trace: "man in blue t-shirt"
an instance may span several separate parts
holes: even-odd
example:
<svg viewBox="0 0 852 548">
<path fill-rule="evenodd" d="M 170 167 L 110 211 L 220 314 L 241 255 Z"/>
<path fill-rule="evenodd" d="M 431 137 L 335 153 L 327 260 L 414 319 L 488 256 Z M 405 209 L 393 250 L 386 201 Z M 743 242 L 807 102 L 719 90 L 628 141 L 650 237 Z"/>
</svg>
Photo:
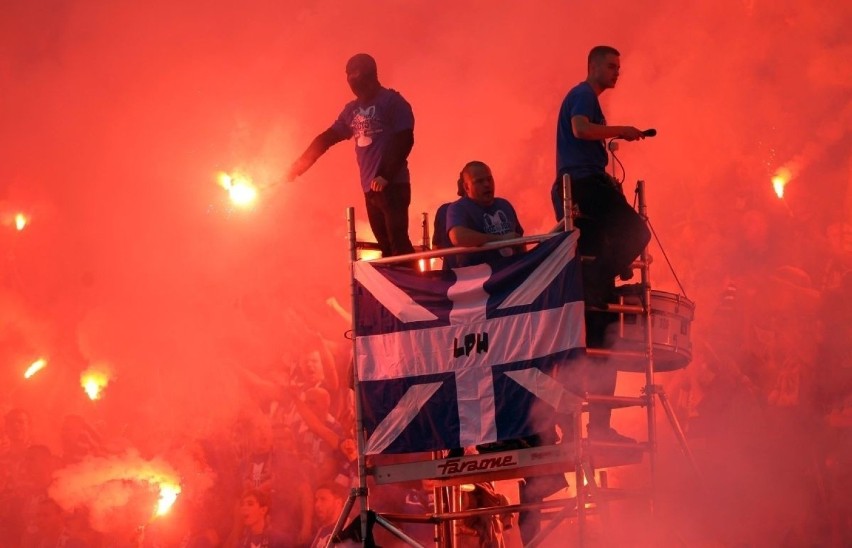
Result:
<svg viewBox="0 0 852 548">
<path fill-rule="evenodd" d="M 551 195 L 557 220 L 563 219 L 563 174 L 570 174 L 572 200 L 579 208 L 581 214 L 576 223 L 581 232 L 578 246 L 581 254 L 596 257 L 593 262 L 584 264 L 584 286 L 587 304 L 605 309 L 610 300 L 615 276 L 621 275 L 624 280 L 632 276 L 630 265 L 650 240 L 650 233 L 644 221 L 627 202 L 618 183 L 605 172 L 608 161 L 605 139 L 619 138 L 631 141 L 644 138 L 643 131 L 631 126 L 608 126 L 598 99 L 605 90 L 615 86 L 620 71 L 620 53 L 610 46 L 595 46 L 588 55 L 587 78 L 569 91 L 561 106 L 557 124 L 557 177 L 552 188 Z"/>
<path fill-rule="evenodd" d="M 447 230 L 447 212 L 452 202 L 448 202 L 440 205 L 435 214 L 432 238 L 432 249 L 443 249 L 453 247 L 452 243 L 449 238 Z M 457 196 L 461 197 L 465 195 L 463 178 L 460 176 L 457 182 Z"/>
<path fill-rule="evenodd" d="M 356 157 L 359 168 L 361 185 L 365 195 L 367 213 L 371 228 L 384 256 L 400 255 L 414 252 L 408 233 L 408 209 L 411 197 L 410 176 L 406 160 L 413 146 L 414 116 L 410 105 L 397 91 L 383 87 L 378 81 L 376 62 L 369 54 L 360 53 L 348 60 L 346 67 L 347 81 L 356 98 L 347 104 L 331 127 L 316 137 L 305 151 L 292 165 L 286 178 L 290 182 L 310 168 L 316 160 L 334 144 L 354 137 Z"/>
<path fill-rule="evenodd" d="M 472 161 L 465 165 L 461 172 L 465 195 L 448 207 L 446 226 L 451 243 L 456 246 L 480 246 L 486 243 L 520 238 L 524 232 L 513 207 L 507 200 L 495 197 L 493 176 L 489 167 L 482 162 Z M 567 483 L 563 474 L 550 474 L 523 479 L 518 493 L 524 503 L 536 503 L 566 487 Z M 467 254 L 449 256 L 444 259 L 454 261 L 453 267 L 463 267 L 492 261 L 524 251 L 523 245 Z M 514 447 L 539 446 L 554 442 L 555 432 L 551 427 L 523 439 L 476 446 L 480 453 Z M 519 518 L 522 537 L 526 543 L 538 533 L 540 520 L 540 510 L 522 511 Z M 459 454 L 457 449 L 452 454 Z"/>
<path fill-rule="evenodd" d="M 493 176 L 490 169 L 485 163 L 478 161 L 471 161 L 462 168 L 461 177 L 465 195 L 451 204 L 447 210 L 446 231 L 453 246 L 474 247 L 491 242 L 513 239 L 523 235 L 523 229 L 512 206 L 507 200 L 495 197 Z M 487 251 L 449 256 L 444 261 L 450 260 L 452 267 L 468 266 L 499 259 L 523 250 L 522 247 L 508 247 Z"/>
<path fill-rule="evenodd" d="M 608 126 L 598 100 L 601 93 L 616 85 L 620 68 L 620 53 L 610 46 L 596 46 L 588 54 L 587 79 L 570 90 L 562 103 L 557 124 L 557 178 L 552 188 L 552 198 L 557 220 L 563 218 L 563 174 L 570 174 L 572 200 L 579 208 L 581 216 L 575 222 L 580 231 L 578 246 L 581 255 L 592 256 L 594 260 L 582 264 L 585 300 L 591 307 L 605 310 L 613 294 L 615 276 L 620 275 L 624 280 L 632 276 L 630 265 L 650 240 L 650 233 L 644 221 L 626 200 L 618 183 L 604 171 L 608 162 L 605 139 L 619 138 L 631 141 L 644 138 L 643 131 L 631 126 Z M 605 404 L 591 404 L 589 408 L 589 436 L 603 441 L 635 442 L 610 428 L 611 408 Z M 613 360 L 595 364 L 588 372 L 587 391 L 594 394 L 614 395 L 618 371 Z M 617 316 L 605 312 L 592 310 L 586 312 L 587 346 L 600 348 L 610 345 L 606 339 L 607 327 Z M 568 432 L 568 440 L 574 435 Z"/>
</svg>

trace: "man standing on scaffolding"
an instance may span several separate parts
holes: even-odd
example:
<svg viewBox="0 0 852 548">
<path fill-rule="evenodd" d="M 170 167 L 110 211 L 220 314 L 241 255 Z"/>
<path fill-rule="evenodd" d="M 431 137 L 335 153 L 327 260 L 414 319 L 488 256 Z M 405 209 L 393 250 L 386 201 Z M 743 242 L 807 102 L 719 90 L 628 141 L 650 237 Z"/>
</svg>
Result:
<svg viewBox="0 0 852 548">
<path fill-rule="evenodd" d="M 619 76 L 621 54 L 611 46 L 596 46 L 589 52 L 587 79 L 570 90 L 562 103 L 557 124 L 557 178 L 552 187 L 551 196 L 557 220 L 563 219 L 563 174 L 570 174 L 572 201 L 579 206 L 580 216 L 575 222 L 582 233 L 578 245 L 581 254 L 593 256 L 594 260 L 584 265 L 584 276 L 586 301 L 593 306 L 605 308 L 612 294 L 612 282 L 617 275 L 627 278 L 632 276 L 630 265 L 650 240 L 650 233 L 642 218 L 627 202 L 617 181 L 606 173 L 608 156 L 604 140 L 616 138 L 632 141 L 646 137 L 642 131 L 633 126 L 607 126 L 598 98 L 605 90 L 614 87 Z"/>
<path fill-rule="evenodd" d="M 562 103 L 557 124 L 557 177 L 550 192 L 557 220 L 563 219 L 563 174 L 570 175 L 572 202 L 578 206 L 580 214 L 575 223 L 580 231 L 578 246 L 579 254 L 593 258 L 582 264 L 585 302 L 600 311 L 586 312 L 587 347 L 604 347 L 607 326 L 612 320 L 612 315 L 605 312 L 613 296 L 615 276 L 625 279 L 632 277 L 631 264 L 650 241 L 650 233 L 644 221 L 625 199 L 619 183 L 605 172 L 609 157 L 604 140 L 616 138 L 631 140 L 644 139 L 644 132 L 632 126 L 607 126 L 598 97 L 607 89 L 615 87 L 620 72 L 620 53 L 613 47 L 603 45 L 592 48 L 588 55 L 587 78 L 572 88 Z M 608 406 L 591 405 L 589 416 L 589 435 L 602 441 L 631 442 L 636 441 L 621 435 L 610 427 L 611 410 Z M 615 390 L 617 371 L 614 363 L 608 361 L 593 364 L 587 387 L 590 393 L 612 395 Z"/>
<path fill-rule="evenodd" d="M 414 116 L 410 105 L 397 91 L 383 87 L 378 80 L 376 61 L 369 54 L 359 53 L 348 60 L 346 67 L 347 81 L 356 99 L 348 103 L 332 126 L 316 137 L 305 151 L 292 165 L 286 178 L 290 182 L 305 172 L 333 145 L 346 139 L 354 138 L 362 189 L 365 193 L 366 209 L 370 225 L 383 256 L 401 255 L 415 252 L 408 235 L 408 209 L 411 198 L 410 176 L 406 160 L 413 146 Z"/>
</svg>

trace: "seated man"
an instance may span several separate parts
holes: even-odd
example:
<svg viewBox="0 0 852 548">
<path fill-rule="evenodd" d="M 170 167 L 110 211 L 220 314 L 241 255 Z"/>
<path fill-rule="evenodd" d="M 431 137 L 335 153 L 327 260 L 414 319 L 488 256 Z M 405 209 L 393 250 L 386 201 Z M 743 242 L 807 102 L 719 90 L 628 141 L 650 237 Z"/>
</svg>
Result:
<svg viewBox="0 0 852 548">
<path fill-rule="evenodd" d="M 461 170 L 461 178 L 465 195 L 448 207 L 446 227 L 450 242 L 455 246 L 473 247 L 496 241 L 514 239 L 523 235 L 523 231 L 513 207 L 507 200 L 495 197 L 494 179 L 490 169 L 485 163 L 478 161 L 471 161 Z M 453 256 L 453 266 L 468 266 L 478 264 L 504 256 L 510 256 L 523 248 L 500 248 L 502 249 Z"/>
<path fill-rule="evenodd" d="M 449 206 L 446 225 L 450 241 L 455 246 L 475 247 L 492 242 L 520 238 L 524 233 L 513 206 L 505 199 L 495 197 L 495 184 L 490 168 L 481 161 L 471 161 L 460 171 L 465 195 Z M 568 486 L 562 473 L 529 478 L 520 482 L 520 497 L 522 502 L 534 503 Z M 470 266 L 499 259 L 524 251 L 523 246 L 516 246 L 454 256 L 456 267 Z M 555 442 L 555 435 L 553 431 L 541 433 L 513 443 L 505 442 L 479 445 L 477 449 L 481 452 L 508 449 L 514 447 L 534 446 Z M 537 534 L 540 528 L 540 510 L 521 512 L 519 520 L 522 538 L 526 543 Z"/>
</svg>

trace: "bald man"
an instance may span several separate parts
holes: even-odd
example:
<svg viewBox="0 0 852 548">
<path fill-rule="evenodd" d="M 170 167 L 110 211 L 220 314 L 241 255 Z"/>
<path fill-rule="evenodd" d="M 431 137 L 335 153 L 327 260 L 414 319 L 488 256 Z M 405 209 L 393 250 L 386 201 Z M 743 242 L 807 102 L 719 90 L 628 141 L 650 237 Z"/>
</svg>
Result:
<svg viewBox="0 0 852 548">
<path fill-rule="evenodd" d="M 446 229 L 449 241 L 455 246 L 477 247 L 492 242 L 520 238 L 524 233 L 513 206 L 506 200 L 495 195 L 495 181 L 489 166 L 480 161 L 471 161 L 464 166 L 459 176 L 464 195 L 447 208 Z M 445 257 L 444 262 L 452 267 L 468 266 L 509 256 L 524 249 L 523 246 Z"/>
<path fill-rule="evenodd" d="M 411 198 L 410 176 L 407 161 L 414 143 L 414 116 L 410 105 L 397 91 L 383 87 L 378 80 L 376 61 L 368 54 L 360 53 L 350 58 L 346 65 L 347 82 L 356 98 L 345 106 L 335 122 L 325 131 L 316 137 L 307 149 L 292 165 L 286 178 L 290 182 L 305 172 L 334 144 L 354 137 L 356 157 L 359 168 L 361 185 L 365 198 L 368 221 L 384 257 L 415 252 L 408 235 L 408 209 Z"/>
</svg>

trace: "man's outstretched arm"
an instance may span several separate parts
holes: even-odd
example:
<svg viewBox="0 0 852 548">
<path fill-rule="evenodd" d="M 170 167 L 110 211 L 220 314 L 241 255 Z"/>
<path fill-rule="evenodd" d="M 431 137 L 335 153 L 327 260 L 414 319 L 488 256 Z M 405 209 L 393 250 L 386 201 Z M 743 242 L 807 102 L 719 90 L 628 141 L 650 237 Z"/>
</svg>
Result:
<svg viewBox="0 0 852 548">
<path fill-rule="evenodd" d="M 287 175 L 287 182 L 292 181 L 305 172 L 315 163 L 317 159 L 325 153 L 330 147 L 345 139 L 331 128 L 328 129 L 316 137 L 302 154 L 292 165 Z"/>
</svg>

